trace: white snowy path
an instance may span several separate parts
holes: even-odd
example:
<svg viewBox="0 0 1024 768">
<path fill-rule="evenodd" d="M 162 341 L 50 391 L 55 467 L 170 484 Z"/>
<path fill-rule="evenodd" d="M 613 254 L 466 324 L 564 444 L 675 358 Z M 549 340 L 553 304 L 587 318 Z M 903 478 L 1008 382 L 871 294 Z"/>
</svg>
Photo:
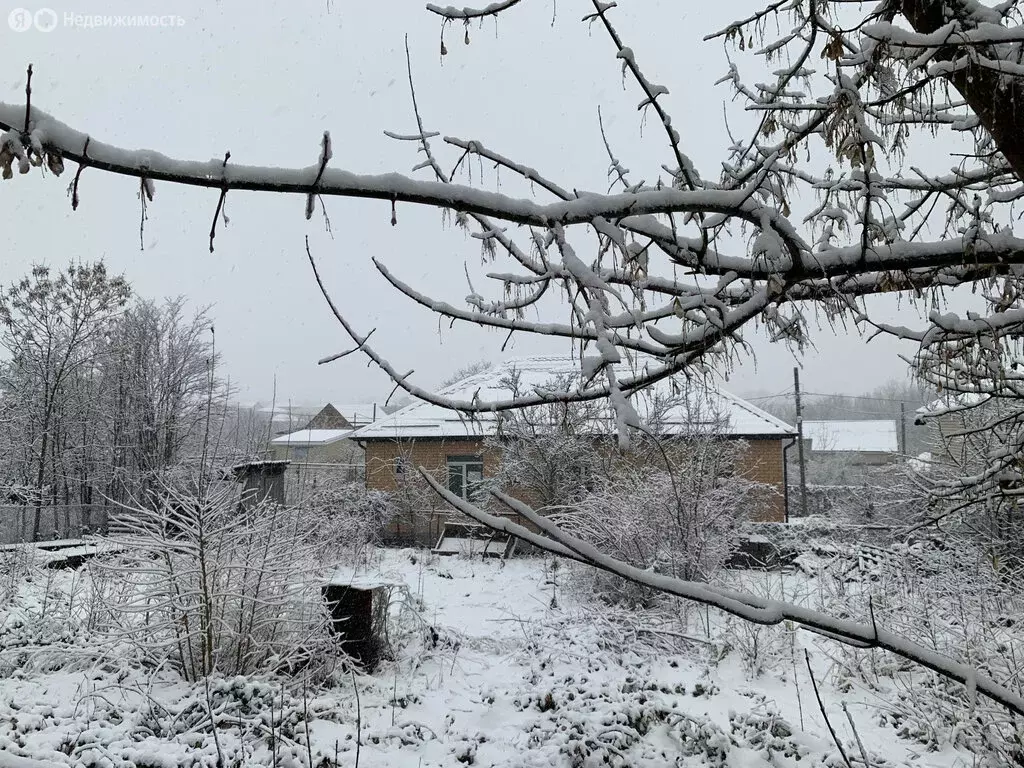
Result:
<svg viewBox="0 0 1024 768">
<path fill-rule="evenodd" d="M 372 675 L 358 675 L 359 713 L 350 678 L 342 678 L 336 687 L 318 693 L 308 702 L 310 739 L 315 765 L 354 765 L 358 736 L 360 768 L 451 766 L 726 766 L 736 768 L 842 765 L 815 701 L 806 674 L 798 675 L 802 701 L 798 704 L 788 656 L 755 679 L 749 679 L 737 651 L 715 664 L 702 643 L 671 657 L 637 645 L 627 635 L 600 620 L 597 609 L 581 603 L 566 585 L 569 576 L 563 564 L 552 587 L 543 560 L 522 557 L 506 562 L 432 557 L 388 549 L 375 554 L 370 568 L 358 573 L 405 583 L 418 619 L 405 612 L 406 642 L 395 661 L 386 662 Z M 190 728 L 172 727 L 201 697 L 201 688 L 187 686 L 166 673 L 148 677 L 130 664 L 76 672 L 47 669 L 0 678 L 0 768 L 79 765 L 133 768 L 217 764 L 216 745 L 200 717 Z M 969 756 L 949 750 L 929 753 L 877 722 L 879 699 L 856 689 L 843 693 L 825 683 L 823 693 L 832 723 L 849 749 L 854 738 L 841 705 L 847 702 L 874 767 L 971 765 Z M 273 765 L 266 743 L 241 743 L 226 725 L 218 737 L 228 765 Z M 292 708 L 291 748 L 278 755 L 278 766 L 304 765 L 306 754 L 302 701 Z M 225 681 L 248 703 L 279 689 L 275 681 Z M 11 618 L 0 605 L 0 627 Z M 686 631 L 700 637 L 695 621 Z M 828 661 L 819 655 L 823 675 Z M 812 638 L 799 636 L 813 650 Z"/>
</svg>

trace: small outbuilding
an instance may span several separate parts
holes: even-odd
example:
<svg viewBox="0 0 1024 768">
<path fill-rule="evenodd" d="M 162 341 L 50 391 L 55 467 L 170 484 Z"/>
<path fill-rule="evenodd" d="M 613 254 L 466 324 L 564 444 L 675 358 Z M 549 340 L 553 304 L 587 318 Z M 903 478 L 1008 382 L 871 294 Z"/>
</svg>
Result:
<svg viewBox="0 0 1024 768">
<path fill-rule="evenodd" d="M 234 479 L 244 483 L 240 504 L 241 509 L 249 509 L 264 501 L 270 501 L 285 505 L 285 492 L 284 475 L 290 461 L 263 460 L 243 463 L 232 467 L 231 473 Z"/>
</svg>

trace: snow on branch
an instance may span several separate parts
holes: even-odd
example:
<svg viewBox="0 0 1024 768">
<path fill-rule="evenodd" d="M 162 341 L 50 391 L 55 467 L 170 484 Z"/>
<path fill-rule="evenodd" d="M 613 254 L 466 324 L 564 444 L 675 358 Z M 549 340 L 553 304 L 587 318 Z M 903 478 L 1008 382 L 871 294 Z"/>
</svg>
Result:
<svg viewBox="0 0 1024 768">
<path fill-rule="evenodd" d="M 490 16 L 495 16 L 519 4 L 522 0 L 500 0 L 479 8 L 468 7 L 458 8 L 451 6 L 441 6 L 433 4 L 427 4 L 426 9 L 430 12 L 440 16 L 447 21 L 466 21 L 484 18 Z"/>
<path fill-rule="evenodd" d="M 83 168 L 141 178 L 147 202 L 156 182 L 206 187 L 220 193 L 210 234 L 211 248 L 226 194 L 234 189 L 303 195 L 308 219 L 316 201 L 345 197 L 383 200 L 392 210 L 401 202 L 438 208 L 479 245 L 485 263 L 508 259 L 513 269 L 488 269 L 485 276 L 496 295 L 478 289 L 467 267 L 465 305 L 431 296 L 400 280 L 375 259 L 380 274 L 404 297 L 446 318 L 513 333 L 559 336 L 577 345 L 591 386 L 561 393 L 531 393 L 508 401 L 452 403 L 420 389 L 375 351 L 347 319 L 334 312 L 358 351 L 386 370 L 398 388 L 467 413 L 541 402 L 621 396 L 623 406 L 634 392 L 655 381 L 705 364 L 726 368 L 748 347 L 742 333 L 752 323 L 764 323 L 773 339 L 801 347 L 807 342 L 807 312 L 823 306 L 830 321 L 850 317 L 874 332 L 893 333 L 943 355 L 921 356 L 925 379 L 945 387 L 998 392 L 1014 380 L 999 368 L 1008 341 L 1024 336 L 1019 319 L 1024 243 L 1008 225 L 1014 204 L 1024 193 L 1024 106 L 1019 65 L 1024 42 L 1009 15 L 963 0 L 890 3 L 859 13 L 846 5 L 774 1 L 712 35 L 726 47 L 727 72 L 721 80 L 743 107 L 757 112 L 756 128 L 745 139 L 733 136 L 718 179 L 703 178 L 686 154 L 668 108 L 670 89 L 678 98 L 681 84 L 661 83 L 640 67 L 640 56 L 613 25 L 615 3 L 595 1 L 584 22 L 602 30 L 613 44 L 608 54 L 637 88 L 641 110 L 658 117 L 668 156 L 654 169 L 655 182 L 629 180 L 625 162 L 611 149 L 600 114 L 596 128 L 605 144 L 613 193 L 598 194 L 473 140 L 426 129 L 406 51 L 414 128 L 386 132 L 394 140 L 418 145 L 413 173 L 362 174 L 336 165 L 328 132 L 322 132 L 317 163 L 300 169 L 234 165 L 227 156 L 205 162 L 170 158 L 156 151 L 124 149 L 97 141 L 40 110 L 28 87 L 25 105 L 0 102 L 0 163 L 9 177 L 45 164 L 58 175 L 67 159 L 79 163 L 71 194 L 75 206 Z M 877 293 L 904 293 L 916 301 L 940 301 L 938 290 L 973 283 L 999 295 L 988 314 L 947 323 L 939 312 L 925 331 L 873 325 L 854 299 Z M 915 128 L 966 134 L 974 141 L 974 152 L 937 171 L 903 164 Z M 475 157 L 512 172 L 531 191 L 521 198 L 455 180 Z M 428 6 L 446 24 L 497 15 L 519 4 L 508 0 L 474 8 Z M 642 354 L 652 365 L 631 374 L 617 373 L 613 366 Z M 769 66 L 761 83 L 743 76 L 751 57 Z M 567 305 L 556 323 L 540 315 L 558 296 Z M 1005 110 L 993 109 L 991 93 L 1006 93 Z M 824 150 L 827 169 L 807 161 Z M 632 419 L 624 406 L 621 432 L 627 433 Z M 999 78 L 992 75 L 992 62 L 1003 64 Z M 454 153 L 453 166 L 440 153 Z"/>
<path fill-rule="evenodd" d="M 572 200 L 543 204 L 456 184 L 416 180 L 397 173 L 366 175 L 338 169 L 322 168 L 321 164 L 297 169 L 239 165 L 225 166 L 222 160 L 192 161 L 175 159 L 151 150 L 127 150 L 94 140 L 32 106 L 31 135 L 44 152 L 56 153 L 88 167 L 122 175 L 200 187 L 291 194 L 349 197 L 413 203 L 492 216 L 515 223 L 541 227 L 589 223 L 596 217 L 617 218 L 661 213 L 709 211 L 739 216 L 755 224 L 778 217 L 749 199 L 753 190 L 687 192 L 668 189 L 630 194 L 603 195 L 581 194 Z M 25 106 L 0 103 L 0 128 L 10 132 L 19 115 L 24 115 Z M 90 153 L 84 152 L 87 139 Z"/>
</svg>

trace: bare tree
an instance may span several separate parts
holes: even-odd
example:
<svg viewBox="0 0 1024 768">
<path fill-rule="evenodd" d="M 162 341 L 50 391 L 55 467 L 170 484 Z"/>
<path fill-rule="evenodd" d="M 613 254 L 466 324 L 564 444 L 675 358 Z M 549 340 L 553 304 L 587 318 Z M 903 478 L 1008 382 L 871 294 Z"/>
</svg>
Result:
<svg viewBox="0 0 1024 768">
<path fill-rule="evenodd" d="M 105 388 L 109 395 L 112 462 L 130 494 L 140 498 L 159 472 L 179 461 L 185 448 L 197 455 L 210 395 L 219 406 L 223 404 L 225 383 L 210 375 L 217 363 L 211 331 L 212 323 L 207 307 L 189 314 L 182 296 L 159 303 L 141 299 L 118 320 L 117 332 L 108 342 Z M 107 491 L 117 498 L 126 498 L 114 485 Z"/>
<path fill-rule="evenodd" d="M 39 538 L 44 489 L 49 479 L 52 501 L 56 499 L 58 482 L 63 473 L 59 466 L 59 448 L 67 425 L 60 417 L 64 414 L 71 379 L 94 361 L 96 347 L 128 299 L 131 290 L 123 277 L 109 277 L 102 262 L 89 265 L 72 265 L 52 278 L 50 268 L 40 265 L 33 267 L 31 274 L 9 288 L 0 297 L 0 344 L 13 356 L 10 364 L 12 375 L 19 377 L 26 396 L 20 399 L 31 431 L 30 455 L 35 511 L 32 540 Z"/>
<path fill-rule="evenodd" d="M 320 603 L 319 582 L 313 574 L 324 565 L 318 520 L 265 499 L 254 504 L 247 515 L 238 515 L 239 488 L 232 483 L 212 482 L 186 470 L 164 474 L 157 481 L 159 490 L 142 504 L 123 507 L 124 522 L 130 539 L 124 555 L 96 565 L 100 573 L 107 572 L 118 582 L 116 598 L 110 601 L 108 623 L 111 637 L 136 644 L 143 653 L 156 662 L 170 661 L 188 680 L 198 680 L 217 671 L 226 674 L 249 674 L 275 663 L 278 671 L 309 662 L 313 656 L 329 658 L 330 640 Z M 313 653 L 314 641 L 320 653 Z"/>
<path fill-rule="evenodd" d="M 37 522 L 43 505 L 59 505 L 65 515 L 61 527 L 69 536 L 76 528 L 71 519 L 71 506 L 80 507 L 82 530 L 93 530 L 93 505 L 142 498 L 160 473 L 189 456 L 199 455 L 208 418 L 213 420 L 216 435 L 229 418 L 225 411 L 227 384 L 210 375 L 216 361 L 208 309 L 187 314 L 183 298 L 170 299 L 160 304 L 144 299 L 123 310 L 129 289 L 121 277 L 108 286 L 101 264 L 93 285 L 74 275 L 51 280 L 45 268 L 38 268 L 33 281 L 22 282 L 5 297 L 11 311 L 4 343 L 13 356 L 1 369 L 3 393 L 0 422 L 9 445 L 3 463 L 14 500 L 35 505 Z M 39 538 L 39 522 L 33 523 L 33 536 Z"/>
</svg>

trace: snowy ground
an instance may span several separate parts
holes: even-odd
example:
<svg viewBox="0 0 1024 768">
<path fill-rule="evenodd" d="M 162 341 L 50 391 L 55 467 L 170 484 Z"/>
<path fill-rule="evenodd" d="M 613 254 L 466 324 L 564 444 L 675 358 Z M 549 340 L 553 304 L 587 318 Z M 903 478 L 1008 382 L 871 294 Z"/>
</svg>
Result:
<svg viewBox="0 0 1024 768">
<path fill-rule="evenodd" d="M 405 583 L 408 593 L 395 607 L 396 634 L 402 642 L 395 660 L 386 662 L 372 675 L 340 676 L 333 686 L 303 694 L 292 681 L 283 692 L 281 680 L 214 680 L 209 687 L 185 684 L 166 668 L 147 668 L 126 658 L 97 660 L 88 654 L 90 639 L 85 628 L 47 624 L 41 590 L 51 602 L 81 574 L 65 571 L 20 587 L 8 606 L 0 606 L 0 768 L 43 765 L 126 766 L 218 765 L 218 751 L 225 765 L 306 765 L 311 753 L 314 765 L 382 766 L 727 766 L 734 767 L 844 765 L 821 714 L 803 662 L 803 647 L 811 649 L 828 715 L 854 766 L 864 764 L 843 704 L 853 718 L 871 766 L 972 766 L 972 756 L 947 748 L 929 752 L 881 721 L 887 694 L 845 684 L 841 692 L 829 682 L 828 641 L 780 630 L 750 630 L 693 609 L 686 625 L 638 615 L 634 619 L 659 631 L 636 633 L 620 614 L 609 619 L 575 589 L 564 564 L 552 578 L 548 560 L 521 557 L 506 562 L 432 557 L 421 552 L 380 550 L 359 573 Z M 748 574 L 752 587 L 771 577 Z M 759 653 L 767 668 L 755 676 Z M 218 728 L 209 728 L 211 710 Z"/>
</svg>

